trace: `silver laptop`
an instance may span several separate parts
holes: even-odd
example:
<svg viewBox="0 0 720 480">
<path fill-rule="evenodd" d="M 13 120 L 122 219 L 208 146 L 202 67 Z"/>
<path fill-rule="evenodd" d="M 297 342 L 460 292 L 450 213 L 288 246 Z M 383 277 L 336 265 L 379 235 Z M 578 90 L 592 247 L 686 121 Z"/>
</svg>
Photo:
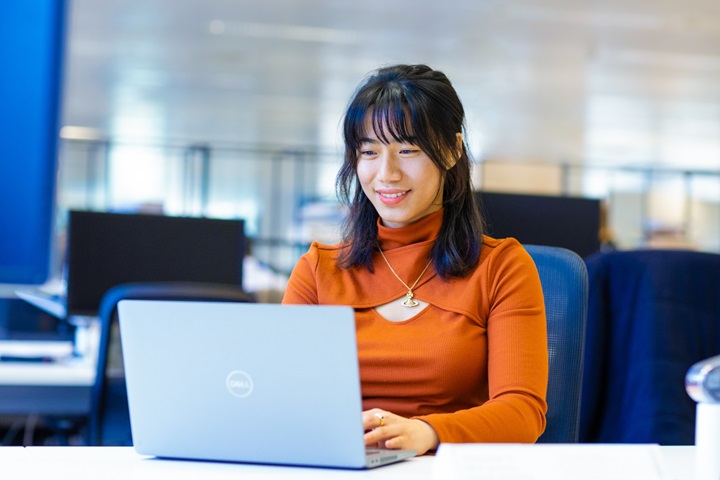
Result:
<svg viewBox="0 0 720 480">
<path fill-rule="evenodd" d="M 416 452 L 365 448 L 363 438 L 362 409 L 353 308 L 336 306 L 286 306 L 274 304 L 126 300 L 119 303 L 119 319 L 134 448 L 141 454 L 172 458 L 347 468 L 370 468 L 412 457 Z"/>
</svg>

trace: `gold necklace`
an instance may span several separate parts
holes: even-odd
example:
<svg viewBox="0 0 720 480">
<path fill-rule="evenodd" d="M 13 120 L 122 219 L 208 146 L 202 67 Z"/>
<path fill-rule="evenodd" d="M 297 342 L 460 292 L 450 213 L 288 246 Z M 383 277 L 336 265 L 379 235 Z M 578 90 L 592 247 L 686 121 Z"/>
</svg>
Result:
<svg viewBox="0 0 720 480">
<path fill-rule="evenodd" d="M 402 303 L 403 306 L 412 308 L 417 306 L 420 304 L 414 298 L 413 290 L 424 274 L 429 267 L 432 262 L 432 258 L 428 263 L 423 270 L 420 275 L 415 281 L 412 286 L 408 286 L 399 276 L 392 267 L 381 249 L 378 245 L 378 249 L 390 270 L 398 280 L 402 283 L 404 287 L 408 289 L 406 296 L 406 298 Z"/>
</svg>

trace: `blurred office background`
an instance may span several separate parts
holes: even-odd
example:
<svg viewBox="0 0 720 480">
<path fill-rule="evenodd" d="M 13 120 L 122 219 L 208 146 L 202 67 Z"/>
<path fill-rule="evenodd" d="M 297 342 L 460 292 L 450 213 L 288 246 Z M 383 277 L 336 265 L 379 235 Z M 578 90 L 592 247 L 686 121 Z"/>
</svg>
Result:
<svg viewBox="0 0 720 480">
<path fill-rule="evenodd" d="M 403 0 L 70 0 L 63 90 L 51 280 L 60 279 L 70 211 L 133 212 L 243 220 L 249 253 L 243 277 L 250 291 L 269 289 L 262 301 L 279 301 L 288 272 L 311 241 L 336 242 L 342 212 L 335 199 L 334 178 L 342 157 L 341 120 L 348 99 L 366 74 L 379 66 L 397 63 L 425 63 L 446 73 L 457 89 L 467 111 L 467 141 L 475 162 L 474 179 L 478 191 L 595 200 L 603 206 L 603 239 L 622 251 L 672 246 L 720 254 L 720 2 L 713 0 L 449 0 L 442 2 Z M 24 330 L 53 330 L 57 320 L 14 297 L 15 286 L 0 286 L 0 327 L 12 320 Z M 0 443 L 31 442 L 39 415 L 12 419 Z M 666 317 L 692 325 L 694 313 L 715 322 L 718 317 L 694 305 L 678 314 L 673 310 Z M 52 443 L 76 433 L 77 423 L 60 421 L 50 427 Z M 676 275 L 671 274 L 707 301 L 717 298 L 686 279 L 700 280 L 700 274 Z M 544 229 L 570 233 L 577 225 L 566 221 L 559 227 L 548 227 Z M 18 119 L 15 111 L 2 117 L 6 128 Z M 697 329 L 708 342 L 718 337 L 709 329 Z M 536 201 L 523 210 L 536 216 L 541 204 Z M 656 324 L 648 322 L 653 334 L 642 334 L 642 339 L 656 339 Z M 671 380 L 686 402 L 681 380 Z M 2 161 L 23 161 L 3 151 Z M 1 206 L 6 211 L 17 210 L 10 199 Z M 674 348 L 682 336 L 671 328 Z M 691 363 L 684 362 L 674 371 L 683 373 Z M 585 376 L 591 386 L 599 377 Z M 702 287 L 715 287 L 703 277 Z"/>
<path fill-rule="evenodd" d="M 378 66 L 395 63 L 425 63 L 446 73 L 456 86 L 467 111 L 467 141 L 476 164 L 475 181 L 479 190 L 596 198 L 607 207 L 608 230 L 617 248 L 638 248 L 655 244 L 685 246 L 707 251 L 720 252 L 720 4 L 714 0 L 452 0 L 446 1 L 242 0 L 72 0 L 70 7 L 58 183 L 58 245 L 68 209 L 110 211 L 148 209 L 170 214 L 244 219 L 254 257 L 275 271 L 286 274 L 311 240 L 336 242 L 341 213 L 334 198 L 334 176 L 342 156 L 340 121 L 348 98 L 367 73 Z"/>
</svg>

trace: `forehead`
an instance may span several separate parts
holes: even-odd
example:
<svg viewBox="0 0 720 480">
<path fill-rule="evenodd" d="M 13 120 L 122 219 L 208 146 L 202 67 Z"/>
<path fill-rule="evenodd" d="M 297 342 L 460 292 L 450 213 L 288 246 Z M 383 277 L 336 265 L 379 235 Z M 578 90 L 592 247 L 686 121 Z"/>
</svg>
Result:
<svg viewBox="0 0 720 480">
<path fill-rule="evenodd" d="M 395 141 L 403 141 L 414 140 L 413 128 L 410 116 L 405 108 L 399 109 L 393 109 L 391 108 L 378 110 L 371 108 L 365 113 L 361 126 L 360 137 L 363 139 L 378 140 L 384 143 L 389 143 Z"/>
</svg>

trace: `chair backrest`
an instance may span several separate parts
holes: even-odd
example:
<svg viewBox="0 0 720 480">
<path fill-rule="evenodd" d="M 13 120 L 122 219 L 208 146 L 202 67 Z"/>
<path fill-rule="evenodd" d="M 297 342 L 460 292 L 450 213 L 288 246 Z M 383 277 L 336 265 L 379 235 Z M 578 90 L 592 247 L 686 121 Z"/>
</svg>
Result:
<svg viewBox="0 0 720 480">
<path fill-rule="evenodd" d="M 196 301 L 253 302 L 254 297 L 237 286 L 203 283 L 166 282 L 162 283 L 132 283 L 115 286 L 106 292 L 102 298 L 99 310 L 100 333 L 97 364 L 96 377 L 91 394 L 91 408 L 86 442 L 90 445 L 132 445 L 125 381 L 122 366 L 121 347 L 118 333 L 117 310 L 118 302 L 125 299 L 179 300 Z"/>
<path fill-rule="evenodd" d="M 716 253 L 677 249 L 637 249 L 600 252 L 585 258 L 589 276 L 590 291 L 587 324 L 587 338 L 580 431 L 580 441 L 584 443 L 657 443 L 661 445 L 691 445 L 695 443 L 696 405 L 685 390 L 685 375 L 693 364 L 720 353 L 720 254 Z"/>
<path fill-rule="evenodd" d="M 547 394 L 548 409 L 546 430 L 539 439 L 538 443 L 574 443 L 578 441 L 587 309 L 588 297 L 588 273 L 583 259 L 575 253 L 565 248 L 534 245 L 523 245 L 535 262 L 541 281 L 546 309 L 549 363 L 549 374 Z"/>
</svg>

